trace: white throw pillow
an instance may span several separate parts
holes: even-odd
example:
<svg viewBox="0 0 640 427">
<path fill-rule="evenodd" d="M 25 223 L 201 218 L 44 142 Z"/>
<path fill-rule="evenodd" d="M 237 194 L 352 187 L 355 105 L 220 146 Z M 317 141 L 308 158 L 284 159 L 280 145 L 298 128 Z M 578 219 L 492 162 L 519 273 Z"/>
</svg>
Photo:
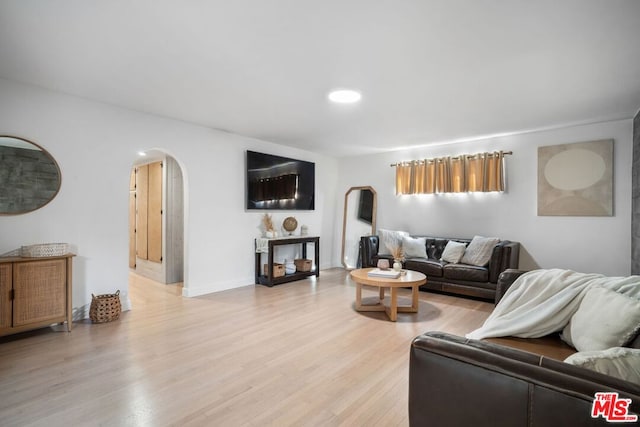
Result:
<svg viewBox="0 0 640 427">
<path fill-rule="evenodd" d="M 474 237 L 467 247 L 460 263 L 483 267 L 489 263 L 494 248 L 500 241 L 500 239 L 492 237 L 473 236 Z"/>
<path fill-rule="evenodd" d="M 405 236 L 402 240 L 402 245 L 405 258 L 427 258 L 426 247 L 426 238 L 414 238 Z"/>
<path fill-rule="evenodd" d="M 402 238 L 410 236 L 409 232 L 401 231 L 396 231 L 383 229 L 379 229 L 378 234 L 380 239 L 379 242 L 379 246 L 378 255 L 391 255 L 389 248 L 389 246 L 394 244 L 402 245 Z"/>
<path fill-rule="evenodd" d="M 451 263 L 459 263 L 465 252 L 466 247 L 467 246 L 463 243 L 450 240 L 445 247 L 440 260 L 445 261 Z"/>
<path fill-rule="evenodd" d="M 571 364 L 625 380 L 633 383 L 640 384 L 640 349 L 634 349 L 622 347 L 615 347 L 600 351 L 588 351 L 575 353 L 567 358 L 565 362 Z"/>
<path fill-rule="evenodd" d="M 588 289 L 578 308 L 562 332 L 561 338 L 579 351 L 594 351 L 623 346 L 635 337 L 640 327 L 640 300 L 635 299 L 603 287 L 595 287 Z"/>
</svg>

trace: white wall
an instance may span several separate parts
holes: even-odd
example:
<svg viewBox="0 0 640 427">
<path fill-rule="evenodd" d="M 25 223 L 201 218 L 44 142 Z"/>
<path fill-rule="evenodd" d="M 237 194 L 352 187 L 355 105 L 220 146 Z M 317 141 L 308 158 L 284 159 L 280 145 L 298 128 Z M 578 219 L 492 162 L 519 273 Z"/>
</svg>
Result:
<svg viewBox="0 0 640 427">
<path fill-rule="evenodd" d="M 412 234 L 451 237 L 472 237 L 476 234 L 518 241 L 522 244 L 520 268 L 564 268 L 587 272 L 597 272 L 610 275 L 630 275 L 630 258 L 632 134 L 632 120 L 618 121 L 492 138 L 469 142 L 435 146 L 340 160 L 340 177 L 337 192 L 338 199 L 352 186 L 371 185 L 378 191 L 378 227 L 410 231 Z M 537 146 L 614 138 L 614 217 L 549 217 L 537 216 Z M 395 169 L 389 165 L 399 161 L 496 150 L 512 150 L 514 155 L 506 157 L 508 190 L 504 193 L 396 196 L 394 185 Z M 340 201 L 335 212 L 340 212 Z"/>
<path fill-rule="evenodd" d="M 69 242 L 75 252 L 73 306 L 79 308 L 90 303 L 91 295 L 122 290 L 123 305 L 128 306 L 128 184 L 130 170 L 139 150 L 162 149 L 177 160 L 182 168 L 186 188 L 185 205 L 185 296 L 192 296 L 252 284 L 254 280 L 253 238 L 258 237 L 262 212 L 245 212 L 244 205 L 245 150 L 249 149 L 316 162 L 316 211 L 274 212 L 273 217 L 277 225 L 290 214 L 309 227 L 309 234 L 321 236 L 321 268 L 331 266 L 334 230 L 335 190 L 337 175 L 337 161 L 326 156 L 218 131 L 182 122 L 135 112 L 0 79 L 0 133 L 22 137 L 41 145 L 53 155 L 62 170 L 62 187 L 57 197 L 47 206 L 32 213 L 16 216 L 0 216 L 0 254 L 24 245 L 41 242 Z"/>
</svg>

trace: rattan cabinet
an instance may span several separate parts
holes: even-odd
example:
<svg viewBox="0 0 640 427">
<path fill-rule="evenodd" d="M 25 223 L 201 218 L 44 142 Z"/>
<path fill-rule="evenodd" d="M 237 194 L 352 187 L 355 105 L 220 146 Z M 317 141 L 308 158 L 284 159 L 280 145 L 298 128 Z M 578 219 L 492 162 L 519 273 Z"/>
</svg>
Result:
<svg viewBox="0 0 640 427">
<path fill-rule="evenodd" d="M 67 330 L 71 332 L 72 322 L 72 308 L 71 304 L 72 290 L 72 261 L 73 253 L 61 256 L 34 258 L 12 257 L 0 258 L 0 336 L 7 335 L 48 326 L 55 323 L 62 323 L 67 322 Z"/>
</svg>

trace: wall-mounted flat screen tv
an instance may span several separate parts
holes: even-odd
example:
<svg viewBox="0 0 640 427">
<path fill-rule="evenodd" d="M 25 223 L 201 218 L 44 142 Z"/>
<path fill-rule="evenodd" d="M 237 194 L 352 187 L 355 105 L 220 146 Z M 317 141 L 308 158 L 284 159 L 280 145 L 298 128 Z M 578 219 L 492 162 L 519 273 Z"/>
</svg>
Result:
<svg viewBox="0 0 640 427">
<path fill-rule="evenodd" d="M 315 188 L 315 163 L 273 155 L 246 150 L 246 210 L 314 210 Z"/>
</svg>

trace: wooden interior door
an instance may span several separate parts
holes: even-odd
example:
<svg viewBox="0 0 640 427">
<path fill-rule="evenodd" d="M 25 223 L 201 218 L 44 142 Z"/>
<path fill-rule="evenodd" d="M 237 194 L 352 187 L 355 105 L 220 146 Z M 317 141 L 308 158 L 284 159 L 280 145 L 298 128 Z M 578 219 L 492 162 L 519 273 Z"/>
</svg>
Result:
<svg viewBox="0 0 640 427">
<path fill-rule="evenodd" d="M 147 201 L 148 197 L 149 168 L 148 165 L 143 165 L 136 168 L 136 251 L 137 257 L 141 259 L 148 259 L 148 247 L 147 242 L 148 238 L 147 231 L 148 205 Z"/>
<path fill-rule="evenodd" d="M 135 191 L 129 193 L 129 268 L 135 268 L 136 264 L 136 195 Z"/>
<path fill-rule="evenodd" d="M 11 296 L 12 288 L 12 264 L 8 263 L 0 264 L 0 329 L 11 327 L 12 317 L 12 300 Z"/>
<path fill-rule="evenodd" d="M 13 310 L 13 328 L 34 323 L 45 321 L 49 319 L 58 319 L 66 315 L 66 279 L 67 267 L 65 258 L 56 260 L 15 263 L 13 269 L 13 287 L 14 291 Z"/>
<path fill-rule="evenodd" d="M 148 246 L 148 261 L 162 262 L 162 198 L 163 188 L 162 184 L 163 178 L 163 162 L 156 162 L 148 165 L 148 216 L 147 220 Z"/>
</svg>

